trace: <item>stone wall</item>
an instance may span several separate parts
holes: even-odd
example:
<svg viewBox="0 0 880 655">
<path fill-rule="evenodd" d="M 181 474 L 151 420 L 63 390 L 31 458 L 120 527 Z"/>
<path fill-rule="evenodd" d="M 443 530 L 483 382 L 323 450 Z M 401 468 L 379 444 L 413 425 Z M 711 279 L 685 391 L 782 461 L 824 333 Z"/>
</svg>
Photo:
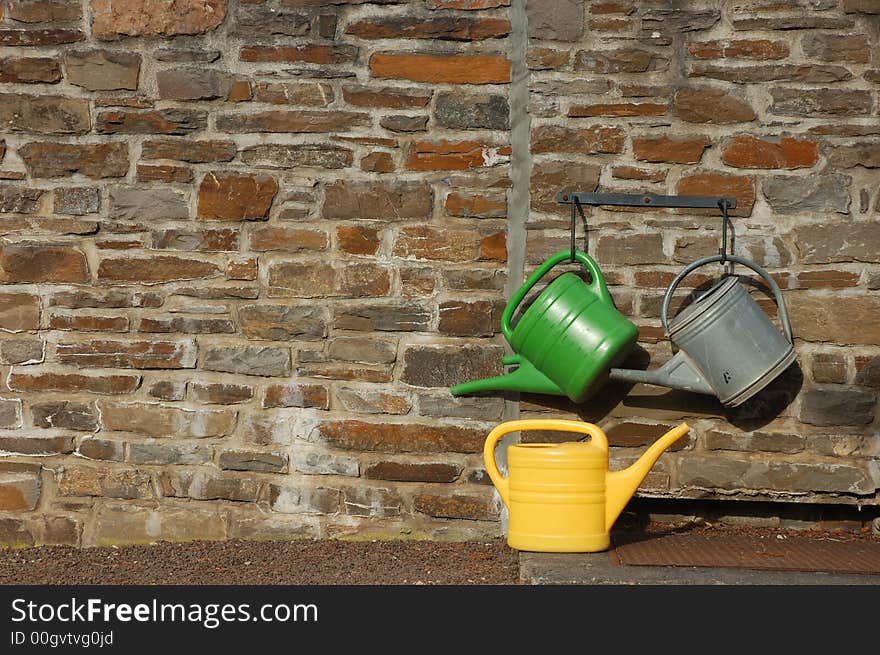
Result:
<svg viewBox="0 0 880 655">
<path fill-rule="evenodd" d="M 880 149 L 879 88 L 880 3 L 857 0 L 745 0 L 738 2 L 591 1 L 528 2 L 532 178 L 526 257 L 532 267 L 554 250 L 569 247 L 568 214 L 553 199 L 560 188 L 607 192 L 733 196 L 734 251 L 768 269 L 783 290 L 796 341 L 799 362 L 763 392 L 738 408 L 726 409 L 713 398 L 644 385 L 606 387 L 601 397 L 580 408 L 534 398 L 523 403 L 523 416 L 578 415 L 607 427 L 618 461 L 628 462 L 656 437 L 682 419 L 694 426 L 688 440 L 663 456 L 642 487 L 642 494 L 680 498 L 706 498 L 877 505 L 880 481 L 877 389 L 880 385 L 880 194 L 877 187 Z M 659 320 L 662 296 L 674 275 L 687 263 L 719 251 L 721 237 L 719 212 L 700 213 L 681 210 L 627 211 L 586 207 L 579 223 L 579 245 L 588 248 L 606 273 L 616 305 L 640 326 L 639 348 L 629 365 L 656 367 L 672 355 Z M 685 279 L 680 299 L 719 276 L 720 267 L 706 266 Z M 771 294 L 758 292 L 755 299 L 774 317 L 777 309 Z"/>
<path fill-rule="evenodd" d="M 694 428 L 687 442 L 662 457 L 640 492 L 645 497 L 786 499 L 801 503 L 878 504 L 876 390 L 880 385 L 878 189 L 878 10 L 871 1 L 823 0 L 682 3 L 469 0 L 181 0 L 3 0 L 0 4 L 0 374 L 0 542 L 93 544 L 195 539 L 323 537 L 477 538 L 502 535 L 501 506 L 483 472 L 481 450 L 486 433 L 501 420 L 521 416 L 581 417 L 607 428 L 615 467 L 629 461 L 666 428 L 685 418 Z M 568 245 L 568 214 L 553 198 L 562 189 L 735 195 L 736 250 L 774 271 L 790 304 L 801 368 L 738 411 L 725 410 L 712 398 L 611 385 L 594 401 L 578 408 L 549 397 L 452 398 L 449 385 L 501 372 L 500 312 L 511 291 L 545 255 Z M 718 247 L 718 216 L 587 209 L 579 237 L 606 272 L 616 304 L 642 327 L 640 355 L 654 366 L 670 355 L 657 318 L 663 289 L 681 265 Z M 530 137 L 516 141 L 516 115 L 531 120 Z M 516 106 L 515 85 L 528 85 L 529 106 Z M 530 195 L 530 212 L 524 206 L 508 207 L 509 199 Z"/>
</svg>

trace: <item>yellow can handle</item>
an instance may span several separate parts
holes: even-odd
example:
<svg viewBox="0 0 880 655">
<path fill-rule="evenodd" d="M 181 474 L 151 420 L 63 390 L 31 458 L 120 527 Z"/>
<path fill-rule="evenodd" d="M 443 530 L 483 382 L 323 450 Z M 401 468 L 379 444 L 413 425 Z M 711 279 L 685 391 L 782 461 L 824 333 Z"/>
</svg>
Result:
<svg viewBox="0 0 880 655">
<path fill-rule="evenodd" d="M 600 448 L 607 453 L 608 445 L 606 435 L 596 424 L 577 421 L 560 419 L 524 419 L 505 422 L 495 427 L 488 435 L 484 445 L 483 457 L 486 470 L 504 503 L 509 506 L 509 484 L 507 478 L 500 473 L 495 461 L 495 449 L 498 441 L 507 434 L 512 432 L 534 430 L 547 430 L 579 433 L 589 435 L 593 444 Z"/>
</svg>

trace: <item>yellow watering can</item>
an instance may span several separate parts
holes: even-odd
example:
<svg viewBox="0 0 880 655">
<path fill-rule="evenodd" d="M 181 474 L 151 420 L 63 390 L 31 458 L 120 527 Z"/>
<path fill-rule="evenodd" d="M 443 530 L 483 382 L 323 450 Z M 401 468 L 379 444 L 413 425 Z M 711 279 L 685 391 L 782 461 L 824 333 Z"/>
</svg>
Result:
<svg viewBox="0 0 880 655">
<path fill-rule="evenodd" d="M 508 545 L 517 550 L 541 552 L 598 552 L 609 548 L 611 527 L 661 454 L 689 431 L 689 425 L 682 423 L 661 437 L 631 466 L 621 471 L 608 472 L 608 443 L 604 432 L 594 424 L 568 420 L 542 420 L 511 420 L 499 425 L 490 432 L 484 444 L 484 459 L 486 470 L 509 511 L 508 530 Z M 502 476 L 495 462 L 495 449 L 499 440 L 508 433 L 529 430 L 549 430 L 579 433 L 590 436 L 591 440 L 560 443 L 528 443 L 511 445 L 507 450 L 508 476 Z"/>
</svg>

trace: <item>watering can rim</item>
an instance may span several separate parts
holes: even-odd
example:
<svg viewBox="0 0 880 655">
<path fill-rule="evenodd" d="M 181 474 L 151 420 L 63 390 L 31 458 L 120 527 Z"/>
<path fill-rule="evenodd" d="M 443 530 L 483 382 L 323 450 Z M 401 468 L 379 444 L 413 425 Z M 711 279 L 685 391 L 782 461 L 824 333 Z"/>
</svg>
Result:
<svg viewBox="0 0 880 655">
<path fill-rule="evenodd" d="M 713 306 L 722 300 L 727 293 L 740 283 L 735 275 L 723 277 L 709 289 L 670 321 L 667 332 L 669 336 L 681 331 L 696 320 Z"/>
</svg>

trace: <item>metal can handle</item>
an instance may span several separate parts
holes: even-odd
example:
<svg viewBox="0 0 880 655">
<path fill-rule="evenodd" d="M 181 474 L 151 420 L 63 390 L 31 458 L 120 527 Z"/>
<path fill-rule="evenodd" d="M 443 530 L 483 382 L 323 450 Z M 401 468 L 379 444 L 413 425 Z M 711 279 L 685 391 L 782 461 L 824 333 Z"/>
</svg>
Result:
<svg viewBox="0 0 880 655">
<path fill-rule="evenodd" d="M 680 271 L 669 285 L 663 299 L 661 314 L 661 320 L 665 335 L 669 335 L 668 318 L 668 309 L 674 292 L 682 280 L 697 268 L 709 263 L 730 261 L 744 265 L 756 273 L 767 283 L 777 302 L 779 319 L 786 337 L 790 343 L 794 343 L 787 309 L 780 288 L 767 271 L 751 260 L 732 254 L 723 255 L 719 254 L 702 258 L 693 262 Z"/>
</svg>

